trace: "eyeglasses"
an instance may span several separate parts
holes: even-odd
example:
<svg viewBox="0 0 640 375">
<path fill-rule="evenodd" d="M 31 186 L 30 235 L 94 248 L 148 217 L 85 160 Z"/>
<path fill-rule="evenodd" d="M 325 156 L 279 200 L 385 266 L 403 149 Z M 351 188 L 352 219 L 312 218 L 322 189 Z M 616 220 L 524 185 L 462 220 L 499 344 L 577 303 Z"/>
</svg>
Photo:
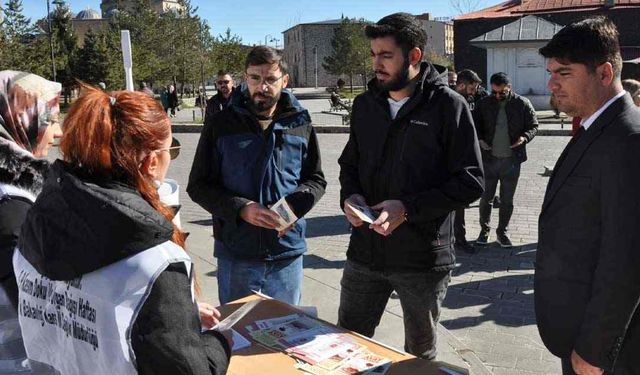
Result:
<svg viewBox="0 0 640 375">
<path fill-rule="evenodd" d="M 169 152 L 170 156 L 170 159 L 173 160 L 177 158 L 180 152 L 181 147 L 180 143 L 176 138 L 172 138 L 172 142 L 170 147 L 154 150 L 154 152 L 160 152 L 165 151 Z"/>
<path fill-rule="evenodd" d="M 258 86 L 262 84 L 263 82 L 268 86 L 272 87 L 273 86 L 286 75 L 284 74 L 279 77 L 270 76 L 264 78 L 259 75 L 252 74 L 248 74 L 247 79 L 248 83 L 254 86 Z"/>
<path fill-rule="evenodd" d="M 226 85 L 230 83 L 230 81 L 228 80 L 218 80 L 217 83 L 219 85 Z"/>
</svg>

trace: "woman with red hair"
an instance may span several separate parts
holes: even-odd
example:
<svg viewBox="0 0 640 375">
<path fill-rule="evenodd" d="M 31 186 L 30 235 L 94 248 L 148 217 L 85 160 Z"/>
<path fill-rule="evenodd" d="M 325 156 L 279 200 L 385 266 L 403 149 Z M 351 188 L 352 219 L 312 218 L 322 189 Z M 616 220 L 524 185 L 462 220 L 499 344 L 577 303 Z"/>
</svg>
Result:
<svg viewBox="0 0 640 375">
<path fill-rule="evenodd" d="M 185 234 L 172 224 L 173 212 L 159 200 L 157 188 L 166 175 L 173 152 L 170 121 L 158 102 L 143 93 L 122 91 L 108 93 L 83 85 L 83 93 L 73 105 L 65 119 L 60 147 L 64 159 L 53 162 L 41 194 L 26 218 L 14 260 L 21 304 L 20 324 L 28 358 L 48 364 L 63 374 L 222 374 L 226 372 L 230 350 L 225 337 L 214 331 L 201 332 L 201 323 L 194 297 L 192 262 L 184 250 Z"/>
</svg>

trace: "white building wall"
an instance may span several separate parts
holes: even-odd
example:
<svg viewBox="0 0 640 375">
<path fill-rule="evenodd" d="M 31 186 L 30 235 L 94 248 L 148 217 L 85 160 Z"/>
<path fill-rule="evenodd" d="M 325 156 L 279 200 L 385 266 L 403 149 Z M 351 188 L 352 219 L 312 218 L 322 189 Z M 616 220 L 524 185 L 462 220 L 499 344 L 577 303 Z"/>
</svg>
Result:
<svg viewBox="0 0 640 375">
<path fill-rule="evenodd" d="M 487 46 L 487 76 L 488 78 L 495 73 L 500 72 L 504 72 L 511 78 L 513 90 L 517 93 L 525 96 L 530 99 L 536 109 L 545 109 L 549 107 L 550 92 L 547 87 L 549 75 L 546 71 L 546 64 L 545 60 L 537 51 L 543 44 L 532 43 L 528 44 L 511 45 L 505 44 L 495 47 Z"/>
</svg>

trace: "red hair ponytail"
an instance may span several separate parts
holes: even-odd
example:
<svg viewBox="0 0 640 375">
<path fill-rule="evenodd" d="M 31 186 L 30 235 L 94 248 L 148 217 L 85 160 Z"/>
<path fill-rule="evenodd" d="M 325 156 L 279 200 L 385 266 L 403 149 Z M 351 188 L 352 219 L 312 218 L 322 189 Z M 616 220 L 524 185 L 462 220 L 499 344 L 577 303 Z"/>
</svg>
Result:
<svg viewBox="0 0 640 375">
<path fill-rule="evenodd" d="M 143 157 L 153 151 L 159 149 L 170 134 L 171 124 L 166 113 L 158 102 L 146 94 L 138 92 L 119 91 L 108 93 L 81 83 L 82 94 L 72 106 L 64 120 L 63 133 L 60 146 L 65 162 L 91 176 L 115 179 L 133 186 L 152 207 L 170 221 L 174 218 L 173 212 L 161 202 L 156 187 L 151 179 L 140 172 L 139 167 Z M 174 225 L 172 241 L 185 249 L 185 234 Z M 199 294 L 199 288 L 196 281 L 196 293 Z"/>
</svg>

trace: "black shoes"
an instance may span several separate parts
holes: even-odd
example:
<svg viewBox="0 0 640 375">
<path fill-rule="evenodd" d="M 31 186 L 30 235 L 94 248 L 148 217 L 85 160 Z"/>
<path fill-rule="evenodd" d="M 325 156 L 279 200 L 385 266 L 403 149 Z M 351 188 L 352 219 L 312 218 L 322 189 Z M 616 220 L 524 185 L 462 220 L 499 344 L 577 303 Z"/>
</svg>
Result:
<svg viewBox="0 0 640 375">
<path fill-rule="evenodd" d="M 504 248 L 509 248 L 513 247 L 513 245 L 511 241 L 507 235 L 505 234 L 497 234 L 497 241 L 503 249 Z"/>
<path fill-rule="evenodd" d="M 488 244 L 489 239 L 490 235 L 489 231 L 487 231 L 481 230 L 481 231 L 475 243 L 478 245 L 482 245 L 483 246 Z"/>
</svg>

